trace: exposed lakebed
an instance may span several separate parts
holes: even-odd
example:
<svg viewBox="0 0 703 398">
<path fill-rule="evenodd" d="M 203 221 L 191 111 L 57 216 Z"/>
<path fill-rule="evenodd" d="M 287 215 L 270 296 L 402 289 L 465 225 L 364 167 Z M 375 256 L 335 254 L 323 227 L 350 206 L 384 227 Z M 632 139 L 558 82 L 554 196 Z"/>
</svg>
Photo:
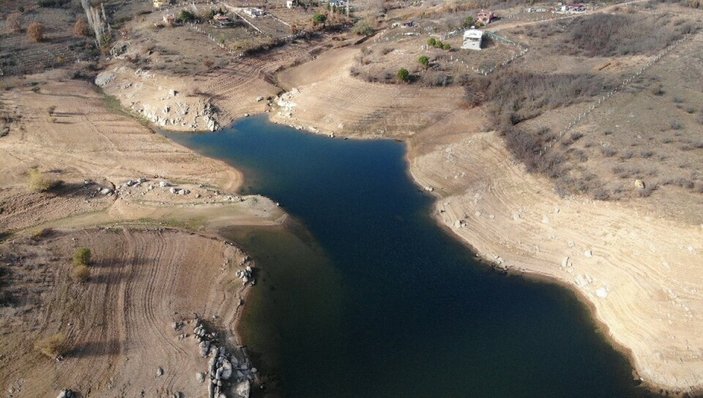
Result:
<svg viewBox="0 0 703 398">
<path fill-rule="evenodd" d="M 478 262 L 468 248 L 441 229 L 431 217 L 432 198 L 417 188 L 408 173 L 404 144 L 387 140 L 364 141 L 333 139 L 270 123 L 265 116 L 243 119 L 231 127 L 215 133 L 193 135 L 167 134 L 170 138 L 208 156 L 224 160 L 245 173 L 245 192 L 262 194 L 279 202 L 297 221 L 284 230 L 265 228 L 242 228 L 226 231 L 252 255 L 261 270 L 248 302 L 241 328 L 244 340 L 267 373 L 275 375 L 283 395 L 293 397 L 636 397 L 649 395 L 633 381 L 629 364 L 599 333 L 586 308 L 571 292 L 559 286 L 501 274 Z"/>
</svg>

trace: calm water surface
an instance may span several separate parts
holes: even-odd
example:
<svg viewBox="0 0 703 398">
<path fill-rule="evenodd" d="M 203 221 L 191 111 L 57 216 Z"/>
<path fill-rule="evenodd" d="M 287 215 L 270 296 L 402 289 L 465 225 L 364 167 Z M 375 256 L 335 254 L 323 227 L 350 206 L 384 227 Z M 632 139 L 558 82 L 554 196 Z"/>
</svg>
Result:
<svg viewBox="0 0 703 398">
<path fill-rule="evenodd" d="M 262 271 L 247 307 L 242 332 L 260 367 L 275 378 L 286 397 L 640 397 L 648 395 L 633 382 L 628 362 L 603 340 L 582 304 L 567 289 L 500 274 L 477 262 L 469 250 L 438 227 L 430 217 L 432 199 L 416 188 L 407 172 L 404 145 L 391 141 L 346 141 L 307 134 L 268 122 L 263 116 L 243 120 L 220 132 L 198 135 L 169 134 L 171 138 L 206 155 L 224 160 L 245 172 L 246 192 L 263 194 L 279 202 L 298 221 L 287 229 L 247 228 L 227 231 L 253 256 Z"/>
</svg>

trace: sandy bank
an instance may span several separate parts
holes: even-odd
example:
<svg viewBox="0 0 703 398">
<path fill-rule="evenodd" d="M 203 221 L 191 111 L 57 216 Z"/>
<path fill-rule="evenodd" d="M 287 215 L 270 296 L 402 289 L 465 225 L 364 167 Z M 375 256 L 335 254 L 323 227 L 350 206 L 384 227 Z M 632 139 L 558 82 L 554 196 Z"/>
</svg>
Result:
<svg viewBox="0 0 703 398">
<path fill-rule="evenodd" d="M 571 287 L 594 308 L 594 316 L 607 327 L 607 334 L 631 355 L 633 365 L 642 379 L 653 387 L 679 391 L 703 388 L 703 336 L 697 332 L 703 325 L 703 293 L 699 286 L 702 279 L 703 227 L 663 218 L 654 206 L 645 200 L 620 203 L 594 201 L 578 197 L 562 198 L 555 194 L 550 181 L 527 173 L 522 166 L 514 161 L 501 140 L 493 132 L 481 133 L 488 124 L 480 109 L 465 110 L 461 102 L 462 92 L 455 89 L 439 90 L 365 83 L 348 76 L 355 48 L 326 53 L 314 61 L 283 72 L 278 80 L 291 89 L 272 120 L 321 132 L 346 136 L 404 138 L 410 146 L 410 172 L 419 184 L 437 196 L 436 209 L 438 219 L 485 258 L 501 267 L 546 277 Z M 328 73 L 332 69 L 341 73 Z"/>
</svg>

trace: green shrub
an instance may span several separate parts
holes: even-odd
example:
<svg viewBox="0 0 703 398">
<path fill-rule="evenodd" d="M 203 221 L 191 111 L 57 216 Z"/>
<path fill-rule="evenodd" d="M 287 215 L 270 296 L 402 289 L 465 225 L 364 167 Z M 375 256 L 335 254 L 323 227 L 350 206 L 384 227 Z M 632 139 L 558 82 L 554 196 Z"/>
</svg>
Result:
<svg viewBox="0 0 703 398">
<path fill-rule="evenodd" d="M 313 23 L 314 25 L 323 24 L 326 22 L 327 18 L 327 17 L 325 14 L 317 13 L 313 16 Z"/>
<path fill-rule="evenodd" d="M 410 77 L 410 74 L 408 70 L 404 68 L 400 68 L 397 73 L 396 76 L 398 80 L 404 82 L 408 82 Z"/>
<path fill-rule="evenodd" d="M 83 247 L 76 249 L 73 256 L 73 261 L 74 265 L 79 266 L 85 266 L 90 265 L 91 259 L 92 254 L 90 249 Z"/>
<path fill-rule="evenodd" d="M 195 14 L 189 11 L 184 9 L 185 10 L 181 10 L 176 20 L 181 23 L 194 22 L 196 21 L 196 17 Z"/>
<path fill-rule="evenodd" d="M 424 55 L 418 58 L 418 62 L 424 67 L 427 68 L 429 65 L 429 57 L 428 57 Z"/>
</svg>

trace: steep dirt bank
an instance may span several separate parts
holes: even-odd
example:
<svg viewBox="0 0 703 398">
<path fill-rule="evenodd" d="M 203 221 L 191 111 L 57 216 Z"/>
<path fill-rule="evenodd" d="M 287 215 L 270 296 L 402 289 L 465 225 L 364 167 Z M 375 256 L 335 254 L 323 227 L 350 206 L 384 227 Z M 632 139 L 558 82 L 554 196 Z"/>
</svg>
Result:
<svg viewBox="0 0 703 398">
<path fill-rule="evenodd" d="M 698 286 L 703 274 L 697 265 L 701 263 L 703 230 L 701 226 L 665 218 L 658 209 L 662 204 L 648 199 L 632 200 L 624 203 L 595 201 L 580 197 L 559 197 L 548 180 L 529 174 L 512 157 L 501 140 L 489 128 L 481 108 L 465 109 L 460 92 L 363 83 L 350 77 L 348 73 L 355 49 L 346 49 L 324 54 L 314 61 L 283 72 L 278 79 L 291 90 L 273 120 L 322 132 L 347 136 L 403 138 L 409 145 L 410 172 L 418 183 L 437 196 L 437 218 L 485 258 L 503 268 L 539 275 L 561 282 L 578 292 L 594 309 L 594 316 L 607 327 L 607 334 L 631 355 L 634 367 L 643 380 L 654 387 L 677 391 L 688 391 L 703 387 L 703 339 L 697 331 L 702 326 L 703 294 Z"/>
</svg>

